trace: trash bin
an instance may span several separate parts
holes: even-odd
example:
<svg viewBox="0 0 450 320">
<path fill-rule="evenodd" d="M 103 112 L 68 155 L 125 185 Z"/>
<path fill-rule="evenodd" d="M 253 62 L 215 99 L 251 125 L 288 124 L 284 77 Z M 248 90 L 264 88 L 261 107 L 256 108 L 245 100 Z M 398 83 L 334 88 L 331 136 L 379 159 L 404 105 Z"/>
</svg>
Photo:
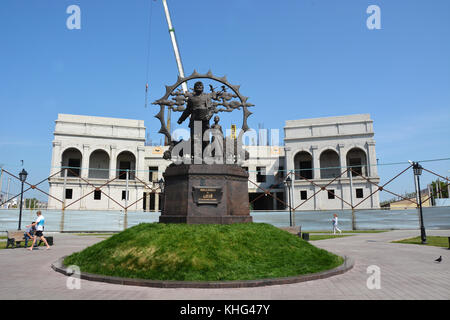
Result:
<svg viewBox="0 0 450 320">
<path fill-rule="evenodd" d="M 309 241 L 309 233 L 302 233 L 302 239 L 306 241 Z"/>
<path fill-rule="evenodd" d="M 50 237 L 46 237 L 47 242 L 49 246 L 53 246 L 53 236 L 48 236 Z"/>
</svg>

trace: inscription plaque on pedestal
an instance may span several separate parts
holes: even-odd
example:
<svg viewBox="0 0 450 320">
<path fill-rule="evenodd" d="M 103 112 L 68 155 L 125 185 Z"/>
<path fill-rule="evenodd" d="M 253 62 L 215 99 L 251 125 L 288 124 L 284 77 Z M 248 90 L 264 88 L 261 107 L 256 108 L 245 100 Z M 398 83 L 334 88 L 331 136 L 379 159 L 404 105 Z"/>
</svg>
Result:
<svg viewBox="0 0 450 320">
<path fill-rule="evenodd" d="M 209 204 L 218 205 L 221 201 L 223 192 L 222 191 L 222 187 L 207 187 L 203 186 L 195 187 L 194 185 L 193 190 L 193 201 L 199 205 L 205 204 Z"/>
</svg>

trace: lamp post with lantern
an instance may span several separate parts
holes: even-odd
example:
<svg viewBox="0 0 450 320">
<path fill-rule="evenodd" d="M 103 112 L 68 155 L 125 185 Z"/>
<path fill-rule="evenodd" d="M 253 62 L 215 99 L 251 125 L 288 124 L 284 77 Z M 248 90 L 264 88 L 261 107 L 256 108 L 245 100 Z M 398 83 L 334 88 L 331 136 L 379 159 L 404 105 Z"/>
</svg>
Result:
<svg viewBox="0 0 450 320">
<path fill-rule="evenodd" d="M 21 169 L 23 170 L 19 173 L 19 178 L 21 182 L 21 193 L 20 204 L 19 217 L 19 221 L 18 230 L 21 230 L 22 211 L 23 203 L 23 196 L 24 182 L 26 181 L 28 173 L 27 173 L 25 169 Z"/>
<path fill-rule="evenodd" d="M 165 183 L 163 178 L 161 178 L 158 182 L 161 193 L 160 195 L 161 201 L 160 210 L 161 214 L 163 213 L 164 209 L 164 202 L 165 198 L 164 189 L 164 185 Z"/>
<path fill-rule="evenodd" d="M 291 194 L 292 180 L 290 176 L 288 176 L 285 181 L 286 186 L 288 190 L 289 211 L 289 215 L 290 227 L 292 227 L 292 211 L 291 198 Z"/>
<path fill-rule="evenodd" d="M 423 167 L 417 162 L 413 162 L 412 167 L 413 165 L 413 170 L 416 181 L 417 179 L 416 190 L 416 194 L 418 194 L 418 200 L 419 212 L 420 222 L 421 240 L 422 244 L 426 244 L 427 243 L 426 239 L 426 235 L 423 218 L 422 204 L 422 200 L 420 186 L 420 176 L 422 173 Z"/>
</svg>

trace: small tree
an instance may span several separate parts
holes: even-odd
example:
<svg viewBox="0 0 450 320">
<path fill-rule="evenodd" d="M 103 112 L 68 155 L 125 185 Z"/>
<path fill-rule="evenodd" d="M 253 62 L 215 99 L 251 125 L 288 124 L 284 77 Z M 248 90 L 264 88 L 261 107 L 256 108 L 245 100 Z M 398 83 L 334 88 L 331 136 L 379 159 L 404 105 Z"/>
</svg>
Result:
<svg viewBox="0 0 450 320">
<path fill-rule="evenodd" d="M 37 207 L 38 201 L 36 198 L 31 198 L 33 199 L 25 199 L 25 207 L 31 209 L 35 209 Z"/>
<path fill-rule="evenodd" d="M 443 196 L 441 197 L 443 198 L 449 198 L 448 190 L 448 186 L 447 183 L 442 181 L 436 180 L 431 183 L 431 188 L 433 197 L 435 198 Z"/>
</svg>

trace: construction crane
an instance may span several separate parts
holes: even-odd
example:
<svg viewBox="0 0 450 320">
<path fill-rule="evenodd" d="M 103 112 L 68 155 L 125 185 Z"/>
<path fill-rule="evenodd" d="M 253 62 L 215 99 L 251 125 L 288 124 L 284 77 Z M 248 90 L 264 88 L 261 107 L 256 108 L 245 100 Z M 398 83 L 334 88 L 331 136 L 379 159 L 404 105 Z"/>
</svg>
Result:
<svg viewBox="0 0 450 320">
<path fill-rule="evenodd" d="M 168 7 L 167 0 L 162 0 L 162 2 L 168 26 L 170 36 L 172 44 L 177 65 L 178 71 L 180 77 L 184 77 L 184 71 L 181 58 L 179 51 L 178 45 L 176 40 L 175 31 L 172 22 L 169 9 Z M 153 0 L 150 4 L 150 9 L 149 32 L 148 46 L 147 67 L 147 81 L 145 89 L 145 107 L 147 107 L 148 89 L 149 91 L 148 76 L 149 65 L 150 53 L 150 42 L 151 31 L 150 29 L 152 8 L 151 3 L 157 0 Z M 171 111 L 169 107 L 167 118 L 167 128 L 171 133 Z M 186 82 L 182 82 L 182 88 L 183 92 L 187 92 L 188 90 Z M 168 144 L 167 137 L 166 139 L 166 145 Z"/>
<path fill-rule="evenodd" d="M 162 0 L 163 5 L 168 26 L 170 36 L 174 52 L 177 65 L 178 71 L 180 77 L 184 77 L 184 71 L 176 39 L 175 32 L 171 19 L 170 12 L 168 7 L 167 0 Z M 167 122 L 167 128 L 170 133 L 171 133 L 171 111 L 169 107 L 168 109 Z M 188 90 L 186 82 L 182 82 L 182 88 L 183 92 L 187 92 Z"/>
<path fill-rule="evenodd" d="M 179 51 L 177 43 L 174 28 L 171 19 L 169 9 L 167 4 L 167 0 L 162 0 L 167 21 L 172 44 L 178 69 L 179 75 L 180 77 L 184 77 L 184 72 L 180 54 Z M 182 85 L 183 92 L 187 92 L 188 91 L 186 82 L 185 81 Z"/>
</svg>

